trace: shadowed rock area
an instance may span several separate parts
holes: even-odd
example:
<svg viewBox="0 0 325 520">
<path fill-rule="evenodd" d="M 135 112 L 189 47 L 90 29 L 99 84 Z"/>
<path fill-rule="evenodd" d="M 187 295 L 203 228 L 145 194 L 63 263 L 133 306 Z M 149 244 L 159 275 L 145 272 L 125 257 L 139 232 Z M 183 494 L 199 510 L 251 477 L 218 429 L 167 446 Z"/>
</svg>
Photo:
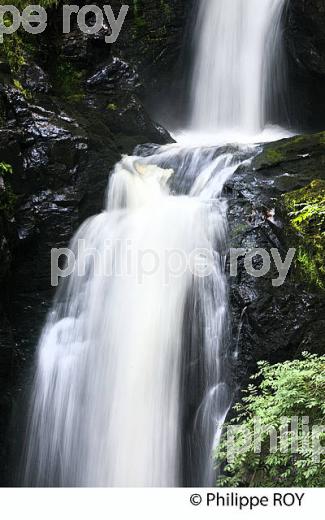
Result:
<svg viewBox="0 0 325 520">
<path fill-rule="evenodd" d="M 273 260 L 270 273 L 260 278 L 253 278 L 246 273 L 243 255 L 238 261 L 238 276 L 230 279 L 233 316 L 233 341 L 238 351 L 238 375 L 240 379 L 256 369 L 255 364 L 260 360 L 278 362 L 297 357 L 304 351 L 320 354 L 325 352 L 325 296 L 321 261 L 315 276 L 313 263 L 317 255 L 322 255 L 324 245 L 323 192 L 320 185 L 324 180 L 324 133 L 293 137 L 263 146 L 251 165 L 237 171 L 227 186 L 229 201 L 230 246 L 235 248 L 252 249 L 263 248 L 270 252 L 271 248 L 278 248 L 284 261 L 289 248 L 296 248 L 295 260 L 284 284 L 280 287 L 273 287 L 272 280 L 279 278 Z M 295 209 L 292 200 L 306 201 L 305 209 L 314 202 L 315 197 L 319 206 L 313 206 L 313 217 L 317 225 L 317 241 L 313 240 L 310 229 L 304 233 L 294 225 L 292 213 Z M 258 269 L 262 268 L 262 258 L 256 255 L 253 268 Z M 312 221 L 307 217 L 308 223 L 312 228 Z M 308 195 L 306 199 L 302 198 L 304 193 Z"/>
</svg>

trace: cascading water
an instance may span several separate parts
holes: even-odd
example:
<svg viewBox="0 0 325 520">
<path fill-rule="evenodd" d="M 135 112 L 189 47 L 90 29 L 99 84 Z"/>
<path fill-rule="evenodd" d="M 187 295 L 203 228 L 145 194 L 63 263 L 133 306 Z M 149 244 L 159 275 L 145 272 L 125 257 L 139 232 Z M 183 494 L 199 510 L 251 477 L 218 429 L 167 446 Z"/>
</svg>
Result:
<svg viewBox="0 0 325 520">
<path fill-rule="evenodd" d="M 211 151 L 200 175 L 188 168 L 190 191 L 188 196 L 170 194 L 166 184 L 171 171 L 146 164 L 146 160 L 139 157 L 124 158 L 116 167 L 109 190 L 107 211 L 83 224 L 70 246 L 75 253 L 78 267 L 61 291 L 40 343 L 27 457 L 27 480 L 39 485 L 124 486 L 176 486 L 182 484 L 182 422 L 187 411 L 182 409 L 184 399 L 195 379 L 188 380 L 188 366 L 184 366 L 184 354 L 203 376 L 203 387 L 197 391 L 205 400 L 195 414 L 196 430 L 209 431 L 205 451 L 208 459 L 212 449 L 214 425 L 229 403 L 225 381 L 218 375 L 227 309 L 226 282 L 223 268 L 226 234 L 226 202 L 219 198 L 224 183 L 238 165 L 231 155 L 222 155 L 211 161 Z M 189 268 L 193 254 L 205 251 L 211 256 L 211 270 L 202 278 Z M 202 481 L 208 483 L 209 464 L 205 459 L 202 471 Z M 216 392 L 219 400 L 218 411 L 210 407 Z M 184 352 L 192 342 L 196 353 Z M 177 264 L 184 260 L 188 265 L 177 270 Z M 213 176 L 217 169 L 221 175 Z"/>
<path fill-rule="evenodd" d="M 267 95 L 271 86 L 274 94 L 276 90 L 274 83 L 281 81 L 281 75 L 269 70 L 269 63 L 275 55 L 280 61 L 280 22 L 285 0 L 200 0 L 196 30 L 198 44 L 193 71 L 191 98 L 192 111 L 190 121 L 190 129 L 207 133 L 226 133 L 228 137 L 236 137 L 243 143 L 247 135 L 257 136 L 268 122 L 267 115 L 270 111 L 270 107 L 275 101 L 274 96 Z"/>
<path fill-rule="evenodd" d="M 170 145 L 163 147 L 140 147 L 137 156 L 124 158 L 117 164 L 109 186 L 107 208 L 102 214 L 87 221 L 77 233 L 70 246 L 77 258 L 75 271 L 61 286 L 40 340 L 24 461 L 25 484 L 47 486 L 206 486 L 214 484 L 213 448 L 218 444 L 223 423 L 231 403 L 231 375 L 229 371 L 227 282 L 225 272 L 227 248 L 227 203 L 222 194 L 224 185 L 239 165 L 254 155 L 255 146 L 222 146 L 217 134 L 211 147 Z M 267 33 L 277 34 L 283 0 L 203 0 L 200 5 L 198 31 L 200 35 L 193 90 L 192 129 L 195 133 L 195 141 L 200 141 L 200 132 L 240 134 L 244 143 L 248 132 L 260 132 L 264 124 L 267 103 L 262 73 L 272 60 L 266 49 Z M 193 257 L 209 270 L 203 273 L 193 270 Z"/>
</svg>

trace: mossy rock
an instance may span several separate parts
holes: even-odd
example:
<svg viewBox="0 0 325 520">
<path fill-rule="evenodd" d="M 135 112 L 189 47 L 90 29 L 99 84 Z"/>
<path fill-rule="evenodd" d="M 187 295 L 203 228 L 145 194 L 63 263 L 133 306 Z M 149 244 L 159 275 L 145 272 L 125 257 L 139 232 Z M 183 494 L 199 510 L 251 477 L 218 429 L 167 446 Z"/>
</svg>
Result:
<svg viewBox="0 0 325 520">
<path fill-rule="evenodd" d="M 52 73 L 52 77 L 54 88 L 56 95 L 66 101 L 73 103 L 77 103 L 82 102 L 85 98 L 84 80 L 86 73 L 84 70 L 79 70 L 72 64 L 66 60 L 59 58 L 55 63 Z"/>
<path fill-rule="evenodd" d="M 325 152 L 325 132 L 319 132 L 321 133 L 294 136 L 290 138 L 283 139 L 279 141 L 265 144 L 262 153 L 255 158 L 254 165 L 255 169 L 260 170 L 266 168 L 271 168 L 284 162 L 297 161 L 308 158 L 312 154 L 321 150 Z"/>
<path fill-rule="evenodd" d="M 274 142 L 265 144 L 261 153 L 253 160 L 253 168 L 262 176 L 268 178 L 272 177 L 274 180 L 274 186 L 279 192 L 284 193 L 293 191 L 304 187 L 309 184 L 315 179 L 325 179 L 325 131 L 315 134 L 300 135 Z"/>
<path fill-rule="evenodd" d="M 298 238 L 298 250 L 297 259 L 302 270 L 308 279 L 323 289 L 325 289 L 325 267 L 324 263 L 325 245 L 325 180 L 317 179 L 304 188 L 287 193 L 283 196 L 283 200 L 290 222 L 291 226 Z"/>
<path fill-rule="evenodd" d="M 8 221 L 14 216 L 17 198 L 13 191 L 10 183 L 9 182 L 8 177 L 13 174 L 13 170 L 11 165 L 4 162 L 0 162 L 0 216 L 4 216 Z"/>
</svg>

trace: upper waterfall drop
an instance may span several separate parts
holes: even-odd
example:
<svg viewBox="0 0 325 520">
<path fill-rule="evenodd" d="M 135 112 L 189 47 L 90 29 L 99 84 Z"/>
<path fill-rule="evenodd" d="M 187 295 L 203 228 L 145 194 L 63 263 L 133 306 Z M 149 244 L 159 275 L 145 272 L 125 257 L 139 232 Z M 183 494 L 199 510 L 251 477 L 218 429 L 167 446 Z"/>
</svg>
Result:
<svg viewBox="0 0 325 520">
<path fill-rule="evenodd" d="M 259 135 L 268 122 L 268 116 L 276 87 L 273 83 L 281 81 L 281 74 L 268 73 L 274 54 L 280 50 L 281 37 L 280 24 L 285 0 L 202 0 L 200 3 L 195 31 L 197 36 L 198 45 L 192 74 L 190 128 L 195 131 L 209 133 L 226 133 L 243 136 Z"/>
</svg>

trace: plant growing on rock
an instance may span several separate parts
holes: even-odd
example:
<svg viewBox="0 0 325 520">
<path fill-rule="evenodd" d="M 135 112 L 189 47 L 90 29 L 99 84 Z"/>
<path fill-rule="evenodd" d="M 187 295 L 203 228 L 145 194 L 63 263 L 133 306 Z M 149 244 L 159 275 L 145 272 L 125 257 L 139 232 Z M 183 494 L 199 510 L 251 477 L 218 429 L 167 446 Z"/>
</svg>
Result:
<svg viewBox="0 0 325 520">
<path fill-rule="evenodd" d="M 325 242 L 325 180 L 314 180 L 314 181 L 306 187 L 286 194 L 283 197 L 284 203 L 290 219 L 290 224 L 299 237 L 300 241 L 300 245 L 298 251 L 298 260 L 303 272 L 307 275 L 309 279 L 321 288 L 325 288 L 325 269 L 324 264 Z"/>
<path fill-rule="evenodd" d="M 313 427 L 322 427 L 325 419 L 325 406 L 323 398 L 325 390 L 325 356 L 319 357 L 305 353 L 302 359 L 274 365 L 265 362 L 259 363 L 259 373 L 252 377 L 252 383 L 248 387 L 241 402 L 235 406 L 236 417 L 230 422 L 230 426 L 243 426 L 234 437 L 234 449 L 235 457 L 229 463 L 227 439 L 223 439 L 216 455 L 217 462 L 223 473 L 218 482 L 221 487 L 301 487 L 317 487 L 325 486 L 325 457 L 321 456 L 320 462 L 315 462 L 315 452 L 313 448 Z M 296 432 L 289 428 L 285 435 L 280 435 L 283 418 L 304 418 L 309 418 L 308 428 L 299 427 Z M 256 418 L 261 426 L 261 450 L 257 453 L 253 442 L 247 446 L 247 436 L 253 439 L 255 434 Z M 270 451 L 270 429 L 275 429 L 278 433 L 278 448 L 276 452 Z M 325 429 L 323 426 L 320 441 L 325 442 Z M 262 384 L 256 386 L 259 379 Z M 296 443 L 292 451 L 292 442 Z"/>
<path fill-rule="evenodd" d="M 11 165 L 4 162 L 0 162 L 0 210 L 4 215 L 6 219 L 10 219 L 13 216 L 16 203 L 16 196 L 7 180 L 7 175 L 14 173 Z"/>
<path fill-rule="evenodd" d="M 28 35 L 19 29 L 18 31 L 10 35 L 6 35 L 3 42 L 0 46 L 0 58 L 2 57 L 7 61 L 11 71 L 15 75 L 17 75 L 21 66 L 26 64 L 26 51 L 29 46 L 26 40 L 28 40 Z M 58 6 L 61 0 L 38 0 L 36 4 L 46 9 Z M 31 2 L 27 0 L 13 0 L 9 3 L 21 11 L 27 6 L 31 5 Z M 9 14 L 5 16 L 4 23 L 11 24 L 11 18 Z"/>
</svg>

